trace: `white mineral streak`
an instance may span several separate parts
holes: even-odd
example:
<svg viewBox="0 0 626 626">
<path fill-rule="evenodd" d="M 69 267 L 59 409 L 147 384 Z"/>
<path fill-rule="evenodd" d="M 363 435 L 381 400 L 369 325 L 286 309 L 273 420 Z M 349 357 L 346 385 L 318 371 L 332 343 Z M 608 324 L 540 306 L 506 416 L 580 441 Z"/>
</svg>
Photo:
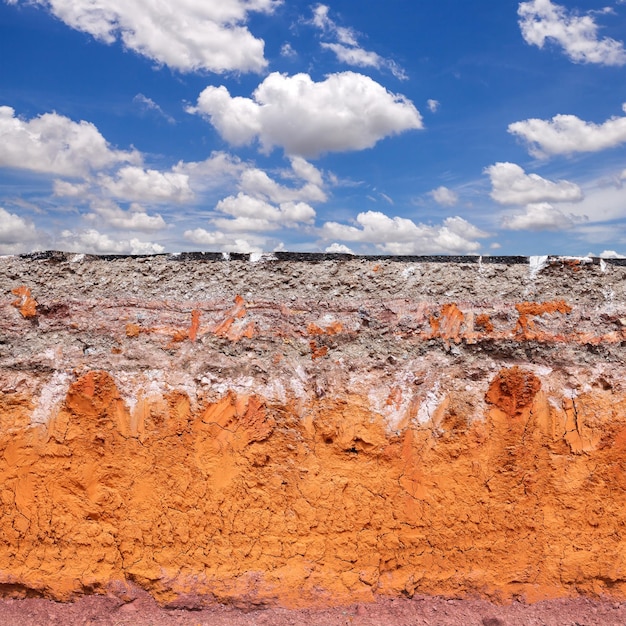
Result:
<svg viewBox="0 0 626 626">
<path fill-rule="evenodd" d="M 417 414 L 417 421 L 420 425 L 424 425 L 430 422 L 436 410 L 443 400 L 443 396 L 439 394 L 440 383 L 436 382 L 433 388 L 427 392 L 419 407 Z"/>
<path fill-rule="evenodd" d="M 529 257 L 529 277 L 534 280 L 540 272 L 548 265 L 548 255 L 542 255 L 540 256 L 533 256 Z"/>
<path fill-rule="evenodd" d="M 73 376 L 65 372 L 56 371 L 48 382 L 43 387 L 40 394 L 35 408 L 31 416 L 31 425 L 42 424 L 46 424 L 51 418 L 55 416 L 61 404 L 65 399 L 70 385 L 73 380 Z"/>
<path fill-rule="evenodd" d="M 558 260 L 563 262 L 566 261 L 572 261 L 577 262 L 583 264 L 588 264 L 593 263 L 593 258 L 587 255 L 583 257 L 579 256 L 558 256 Z"/>
<path fill-rule="evenodd" d="M 301 365 L 297 365 L 294 371 L 295 376 L 290 377 L 290 385 L 291 389 L 295 396 L 299 399 L 305 398 L 307 394 L 305 386 L 308 378 L 306 373 L 304 369 Z"/>
<path fill-rule="evenodd" d="M 369 406 L 372 411 L 384 417 L 388 432 L 396 432 L 406 417 L 410 407 L 412 396 L 406 392 L 408 385 L 400 383 L 389 386 L 388 385 L 371 388 L 368 393 Z M 393 397 L 394 390 L 400 387 L 404 391 L 398 403 Z"/>
<path fill-rule="evenodd" d="M 252 263 L 256 263 L 262 261 L 273 261 L 278 259 L 274 254 L 270 253 L 258 252 L 250 253 L 249 260 Z"/>
<path fill-rule="evenodd" d="M 409 265 L 403 269 L 401 273 L 402 277 L 402 278 L 407 279 L 411 276 L 415 274 L 417 268 L 413 265 Z"/>
<path fill-rule="evenodd" d="M 174 391 L 180 391 L 186 394 L 193 406 L 197 403 L 197 385 L 191 376 L 181 371 L 166 371 L 157 369 L 138 372 L 115 372 L 115 379 L 116 385 L 125 404 L 131 413 L 134 411 L 138 398 L 148 399 L 153 398 L 161 398 Z"/>
</svg>

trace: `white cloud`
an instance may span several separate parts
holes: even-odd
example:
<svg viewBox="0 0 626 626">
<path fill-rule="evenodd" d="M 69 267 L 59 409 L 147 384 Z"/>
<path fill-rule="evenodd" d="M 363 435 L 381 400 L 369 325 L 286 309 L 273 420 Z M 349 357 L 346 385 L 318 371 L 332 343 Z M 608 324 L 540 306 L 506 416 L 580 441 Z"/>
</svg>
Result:
<svg viewBox="0 0 626 626">
<path fill-rule="evenodd" d="M 137 238 L 133 238 L 129 240 L 121 240 L 113 239 L 108 235 L 100 232 L 94 229 L 88 229 L 81 231 L 74 231 L 66 230 L 62 232 L 61 237 L 57 242 L 65 250 L 75 252 L 97 254 L 156 254 L 161 253 L 165 250 L 162 245 L 155 243 L 142 241 Z"/>
<path fill-rule="evenodd" d="M 359 67 L 373 67 L 377 69 L 388 69 L 397 79 L 404 80 L 408 78 L 405 71 L 393 60 L 382 57 L 375 52 L 363 49 L 358 42 L 358 33 L 353 29 L 337 25 L 328 15 L 329 7 L 319 3 L 313 10 L 313 18 L 310 23 L 327 35 L 333 37 L 335 41 L 321 43 L 321 47 L 332 51 L 340 62 Z"/>
<path fill-rule="evenodd" d="M 272 179 L 262 170 L 255 168 L 249 168 L 242 173 L 239 185 L 242 191 L 249 195 L 266 199 L 278 203 L 294 201 L 315 202 L 324 202 L 328 199 L 323 187 L 323 180 L 320 172 L 310 164 L 297 156 L 292 161 L 292 168 L 297 177 L 310 180 L 299 188 L 287 187 L 278 183 Z"/>
<path fill-rule="evenodd" d="M 10 213 L 0 206 L 0 251 L 4 251 L 4 253 L 8 253 L 8 246 L 17 246 L 35 241 L 37 238 L 37 232 L 34 225 L 30 222 L 15 214 Z M 3 250 L 6 246 L 7 250 Z"/>
<path fill-rule="evenodd" d="M 172 172 L 181 175 L 188 176 L 189 180 L 189 184 L 193 193 L 216 189 L 229 184 L 240 175 L 246 167 L 238 158 L 224 152 L 218 151 L 214 151 L 210 157 L 203 161 L 193 162 L 187 162 L 181 161 L 172 168 Z"/>
<path fill-rule="evenodd" d="M 237 252 L 241 253 L 262 252 L 264 240 L 256 237 L 246 239 L 226 234 L 220 231 L 208 231 L 202 228 L 196 228 L 196 229 L 185 231 L 184 236 L 187 240 L 197 245 L 225 252 Z"/>
<path fill-rule="evenodd" d="M 160 215 L 149 216 L 140 205 L 133 203 L 129 210 L 124 210 L 112 202 L 93 202 L 91 207 L 94 212 L 85 217 L 92 220 L 98 217 L 102 219 L 104 223 L 111 227 L 126 230 L 135 230 L 145 232 L 149 232 L 161 230 L 166 227 L 166 223 Z"/>
<path fill-rule="evenodd" d="M 422 128 L 421 116 L 413 104 L 404 96 L 393 94 L 367 76 L 350 72 L 329 75 L 324 81 L 315 82 L 305 73 L 289 76 L 278 73 L 271 73 L 253 93 L 253 98 L 232 97 L 225 87 L 208 86 L 200 95 L 196 107 L 190 107 L 188 111 L 206 116 L 225 140 L 234 145 L 251 144 L 257 137 L 263 151 L 269 152 L 275 146 L 283 147 L 287 154 L 314 157 L 326 152 L 341 152 L 370 148 L 383 138 L 409 130 Z"/>
<path fill-rule="evenodd" d="M 259 198 L 252 197 L 240 191 L 236 196 L 230 196 L 219 201 L 216 206 L 216 210 L 236 218 L 244 218 L 260 220 L 266 220 L 269 226 L 263 230 L 270 230 L 270 224 L 275 229 L 285 227 L 293 227 L 301 223 L 312 224 L 316 214 L 314 209 L 305 202 L 296 202 L 288 201 L 275 206 Z M 225 229 L 226 222 L 222 221 L 221 228 Z M 235 225 L 239 231 L 241 221 Z"/>
<path fill-rule="evenodd" d="M 296 156 L 290 159 L 292 169 L 296 177 L 306 181 L 315 186 L 320 188 L 324 186 L 322 173 L 315 166 L 304 159 Z M 626 170 L 623 171 L 626 175 Z"/>
<path fill-rule="evenodd" d="M 295 228 L 314 223 L 316 211 L 308 202 L 324 202 L 327 198 L 325 191 L 322 173 L 311 164 L 300 157 L 291 157 L 291 169 L 281 172 L 282 177 L 288 179 L 297 179 L 307 181 L 300 187 L 288 187 L 277 182 L 260 169 L 251 167 L 242 171 L 239 183 L 240 192 L 220 200 L 215 207 L 215 211 L 229 217 L 214 217 L 209 221 L 214 230 L 209 232 L 228 233 L 246 233 L 246 240 L 249 244 L 255 233 L 278 230 L 284 228 Z"/>
<path fill-rule="evenodd" d="M 80 198 L 86 196 L 89 192 L 90 187 L 89 183 L 74 183 L 62 180 L 53 180 L 53 195 L 59 197 L 63 197 Z"/>
<path fill-rule="evenodd" d="M 432 99 L 428 99 L 427 102 L 427 106 L 430 112 L 434 113 L 438 110 L 440 106 L 440 102 L 436 100 Z"/>
<path fill-rule="evenodd" d="M 458 194 L 443 185 L 429 192 L 429 193 L 438 204 L 442 206 L 454 206 L 458 201 Z"/>
<path fill-rule="evenodd" d="M 577 185 L 564 179 L 554 182 L 546 179 L 536 174 L 526 174 L 522 167 L 516 164 L 508 162 L 500 162 L 488 167 L 484 170 L 491 178 L 492 188 L 491 197 L 500 204 L 518 204 L 523 205 L 531 203 L 577 201 L 583 198 L 582 189 Z"/>
<path fill-rule="evenodd" d="M 528 204 L 523 213 L 505 217 L 502 221 L 502 227 L 511 230 L 528 230 L 533 231 L 556 230 L 563 230 L 571 228 L 575 225 L 575 221 L 571 215 L 567 215 L 547 202 Z"/>
<path fill-rule="evenodd" d="M 289 42 L 285 42 L 281 47 L 280 51 L 280 55 L 286 58 L 293 58 L 297 57 L 297 53 L 290 43 Z"/>
<path fill-rule="evenodd" d="M 225 231 L 229 233 L 237 232 L 242 233 L 256 233 L 276 230 L 277 227 L 275 223 L 267 219 L 246 217 L 237 217 L 233 219 L 223 218 L 216 218 L 211 220 L 211 225 L 219 230 L 217 232 Z"/>
<path fill-rule="evenodd" d="M 609 38 L 598 39 L 598 26 L 590 14 L 580 16 L 561 5 L 555 4 L 548 0 L 533 0 L 520 3 L 518 9 L 519 23 L 523 37 L 528 44 L 542 48 L 548 39 L 561 46 L 571 61 L 578 63 L 592 63 L 611 66 L 622 66 L 626 64 L 626 52 L 622 42 Z"/>
<path fill-rule="evenodd" d="M 626 142 L 626 117 L 620 117 L 614 116 L 601 124 L 584 121 L 573 115 L 556 115 L 550 120 L 544 120 L 533 118 L 509 124 L 508 132 L 517 136 L 527 142 L 530 154 L 539 158 L 560 154 L 571 154 L 577 152 L 594 152 L 614 147 Z M 621 108 L 626 112 L 626 104 Z"/>
<path fill-rule="evenodd" d="M 335 242 L 325 248 L 324 252 L 328 253 L 351 254 L 355 254 L 350 248 L 343 244 L 340 244 Z"/>
<path fill-rule="evenodd" d="M 146 169 L 134 166 L 120 168 L 114 177 L 106 176 L 99 176 L 98 186 L 104 191 L 114 197 L 127 200 L 161 202 L 185 202 L 193 199 L 193 193 L 189 185 L 189 175 L 181 172 L 165 172 L 152 169 Z"/>
<path fill-rule="evenodd" d="M 262 71 L 267 65 L 264 55 L 264 41 L 254 37 L 244 24 L 250 12 L 271 13 L 281 0 L 182 0 L 176 3 L 159 0 L 6 0 L 11 4 L 31 2 L 43 6 L 70 27 L 89 34 L 108 45 L 120 39 L 126 47 L 156 62 L 184 72 L 203 70 L 221 73 L 227 71 Z"/>
<path fill-rule="evenodd" d="M 165 113 L 159 105 L 150 98 L 139 92 L 133 99 L 133 103 L 137 104 L 141 109 L 143 111 L 150 111 L 155 113 L 158 117 L 162 117 L 164 119 L 170 124 L 175 124 L 176 120 L 171 116 Z"/>
<path fill-rule="evenodd" d="M 233 184 L 246 166 L 237 159 L 225 153 L 215 152 L 206 161 L 196 162 L 185 162 L 181 161 L 168 171 L 149 169 L 133 166 L 122 167 L 112 175 L 102 174 L 88 178 L 87 181 L 78 183 L 62 180 L 55 180 L 53 184 L 54 196 L 81 199 L 101 200 L 107 198 L 114 198 L 118 200 L 152 203 L 187 203 L 196 199 L 196 194 Z"/>
<path fill-rule="evenodd" d="M 55 113 L 47 113 L 27 121 L 16 117 L 14 109 L 7 106 L 0 106 L 0 167 L 18 168 L 38 172 L 69 176 L 87 175 L 90 171 L 106 168 L 123 162 L 138 163 L 142 160 L 137 151 L 124 152 L 112 149 L 108 143 L 93 124 L 84 121 L 76 122 Z"/>
<path fill-rule="evenodd" d="M 357 35 L 353 29 L 339 26 L 328 16 L 329 11 L 329 7 L 322 4 L 317 4 L 313 10 L 313 15 L 312 24 L 322 31 L 328 31 L 334 34 L 340 42 L 346 45 L 354 46 L 358 45 Z"/>
<path fill-rule="evenodd" d="M 560 204 L 560 209 L 566 214 L 588 224 L 597 224 L 626 219 L 626 188 L 618 179 L 610 183 L 604 178 L 593 180 L 584 186 L 584 197 L 580 202 Z M 607 234 L 617 235 L 615 225 L 611 225 L 607 227 Z M 591 233 L 590 227 L 585 226 L 585 232 Z M 583 227 L 579 226 L 576 232 L 581 232 Z M 608 241 L 611 237 L 607 237 L 601 241 Z"/>
<path fill-rule="evenodd" d="M 380 212 L 368 211 L 357 215 L 356 226 L 347 225 L 334 222 L 326 222 L 321 229 L 322 237 L 327 240 L 339 240 L 372 244 L 378 249 L 386 253 L 403 255 L 414 254 L 463 254 L 478 251 L 481 246 L 477 239 L 490 236 L 460 217 L 447 218 L 440 226 L 417 224 L 408 219 L 399 217 L 391 218 Z"/>
</svg>

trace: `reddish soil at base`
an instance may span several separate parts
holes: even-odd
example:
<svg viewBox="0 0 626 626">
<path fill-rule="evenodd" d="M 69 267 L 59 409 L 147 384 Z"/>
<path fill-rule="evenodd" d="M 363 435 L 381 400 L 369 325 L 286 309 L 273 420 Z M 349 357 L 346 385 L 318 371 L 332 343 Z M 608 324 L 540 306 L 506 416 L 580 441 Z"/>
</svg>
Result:
<svg viewBox="0 0 626 626">
<path fill-rule="evenodd" d="M 282 626 L 290 625 L 327 626 L 532 626 L 626 626 L 626 603 L 607 600 L 573 599 L 544 601 L 529 605 L 517 602 L 502 607 L 482 600 L 451 600 L 435 597 L 417 596 L 412 599 L 380 599 L 375 603 L 328 609 L 311 609 L 291 610 L 278 608 L 248 611 L 222 606 L 197 611 L 164 609 L 158 606 L 150 596 L 142 593 L 131 603 L 124 603 L 114 597 L 86 596 L 74 603 L 59 603 L 42 599 L 0 599 L 0 624 L 7 626 L 79 625 L 102 626 L 132 625 L 137 626 Z"/>
</svg>

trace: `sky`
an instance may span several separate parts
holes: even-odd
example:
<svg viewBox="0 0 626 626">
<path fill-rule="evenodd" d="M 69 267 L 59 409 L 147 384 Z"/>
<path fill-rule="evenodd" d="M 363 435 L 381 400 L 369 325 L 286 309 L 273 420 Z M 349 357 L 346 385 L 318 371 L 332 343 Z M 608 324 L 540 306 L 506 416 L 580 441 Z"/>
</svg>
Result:
<svg viewBox="0 0 626 626">
<path fill-rule="evenodd" d="M 598 1 L 416 0 L 302 2 L 291 0 L 0 0 L 0 255 L 50 250 L 100 254 L 145 254 L 188 251 L 251 252 L 293 251 L 407 255 L 586 255 L 620 257 L 626 252 L 626 0 Z"/>
</svg>

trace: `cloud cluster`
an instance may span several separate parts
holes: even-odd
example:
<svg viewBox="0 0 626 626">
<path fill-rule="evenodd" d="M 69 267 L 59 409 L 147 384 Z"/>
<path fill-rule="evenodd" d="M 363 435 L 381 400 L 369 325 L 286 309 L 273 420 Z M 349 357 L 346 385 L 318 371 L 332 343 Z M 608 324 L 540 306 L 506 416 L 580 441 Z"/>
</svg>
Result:
<svg viewBox="0 0 626 626">
<path fill-rule="evenodd" d="M 141 158 L 138 152 L 114 150 L 108 143 L 93 124 L 84 121 L 76 122 L 56 113 L 47 113 L 30 120 L 24 120 L 15 116 L 15 110 L 7 106 L 0 106 L 0 167 L 6 167 L 26 169 L 33 171 L 74 177 L 86 175 L 93 171 L 107 168 L 122 163 L 139 163 Z"/>
<path fill-rule="evenodd" d="M 112 197 L 126 200 L 154 202 L 174 202 L 181 203 L 193 199 L 193 193 L 190 187 L 189 175 L 181 172 L 146 169 L 135 166 L 127 166 L 118 170 L 114 176 L 102 175 L 98 178 L 97 183 L 101 190 Z"/>
<path fill-rule="evenodd" d="M 490 178 L 492 186 L 491 197 L 501 205 L 526 205 L 522 211 L 502 217 L 501 224 L 504 229 L 537 231 L 552 230 L 562 230 L 571 228 L 585 218 L 584 214 L 577 216 L 554 207 L 552 203 L 580 203 L 584 197 L 582 189 L 574 183 L 565 180 L 551 181 L 536 174 L 528 174 L 519 165 L 508 162 L 499 162 L 483 170 Z"/>
<path fill-rule="evenodd" d="M 86 219 L 93 221 L 101 220 L 109 227 L 126 231 L 128 230 L 145 232 L 149 232 L 161 230 L 166 227 L 166 223 L 160 215 L 151 215 L 147 214 L 144 208 L 134 202 L 128 210 L 124 210 L 113 202 L 101 201 L 94 201 L 91 205 L 92 213 L 86 214 Z"/>
<path fill-rule="evenodd" d="M 35 242 L 38 236 L 34 225 L 30 222 L 15 214 L 10 213 L 0 206 L 0 253 L 7 254 L 17 252 L 19 247 L 25 244 Z"/>
<path fill-rule="evenodd" d="M 522 230 L 539 231 L 550 230 L 554 231 L 568 229 L 575 225 L 575 221 L 571 215 L 567 215 L 547 202 L 528 204 L 523 212 L 510 216 L 506 216 L 502 221 L 502 227 L 511 230 Z"/>
<path fill-rule="evenodd" d="M 157 243 L 141 241 L 137 238 L 125 239 L 114 239 L 109 235 L 93 229 L 75 231 L 66 230 L 61 233 L 61 237 L 57 241 L 57 248 L 68 251 L 95 254 L 124 254 L 143 255 L 156 254 L 164 252 L 164 247 Z"/>
<path fill-rule="evenodd" d="M 458 194 L 455 192 L 444 186 L 441 186 L 429 192 L 429 193 L 436 203 L 441 206 L 448 207 L 454 206 L 458 201 Z"/>
<path fill-rule="evenodd" d="M 271 13 L 282 0 L 182 0 L 178 2 L 164 2 L 160 0 L 5 0 L 10 4 L 30 2 L 44 7 L 70 27 L 89 34 L 108 45 L 120 39 L 125 47 L 156 62 L 184 72 L 206 70 L 219 73 L 228 71 L 261 72 L 266 66 L 263 40 L 255 38 L 244 24 L 250 12 Z"/>
<path fill-rule="evenodd" d="M 561 154 L 572 154 L 578 152 L 595 152 L 614 147 L 626 142 L 626 116 L 619 117 L 615 116 L 600 124 L 585 121 L 573 115 L 560 115 L 555 116 L 550 120 L 544 120 L 533 118 L 513 123 L 508 126 L 508 132 L 519 137 L 528 144 L 529 153 L 538 158 Z M 626 104 L 622 108 L 626 113 Z"/>
<path fill-rule="evenodd" d="M 626 51 L 622 42 L 607 37 L 598 38 L 598 26 L 590 14 L 582 16 L 567 10 L 564 6 L 552 3 L 551 0 L 530 0 L 532 1 L 519 3 L 518 14 L 520 18 L 519 23 L 524 41 L 542 49 L 547 39 L 561 46 L 564 52 L 574 63 L 591 63 L 612 66 L 622 66 L 626 64 Z"/>
<path fill-rule="evenodd" d="M 356 225 L 348 225 L 335 222 L 326 222 L 321 229 L 321 235 L 326 240 L 373 244 L 375 248 L 388 254 L 411 255 L 438 254 L 465 254 L 475 252 L 482 247 L 476 239 L 489 237 L 488 233 L 484 232 L 460 217 L 449 217 L 439 226 L 417 224 L 409 219 L 398 217 L 391 218 L 380 212 L 369 211 L 357 214 Z"/>
<path fill-rule="evenodd" d="M 371 148 L 381 139 L 409 130 L 422 128 L 422 117 L 413 104 L 404 96 L 391 93 L 369 77 L 353 72 L 345 72 L 331 75 L 321 82 L 314 82 L 309 75 L 303 73 L 290 76 L 273 72 L 259 85 L 250 98 L 232 97 L 225 87 L 208 86 L 200 95 L 196 106 L 188 108 L 189 112 L 206 116 L 222 137 L 232 145 L 239 146 L 250 144 L 257 138 L 263 151 L 269 152 L 276 146 L 283 148 L 287 154 L 312 158 L 328 152 L 342 152 Z"/>
<path fill-rule="evenodd" d="M 485 168 L 485 172 L 490 176 L 492 187 L 491 197 L 500 204 L 515 204 L 522 205 L 531 203 L 579 201 L 584 197 L 581 188 L 574 183 L 563 180 L 555 182 L 546 179 L 536 174 L 526 174 L 522 167 L 516 164 L 508 162 L 500 162 Z"/>
<path fill-rule="evenodd" d="M 184 235 L 185 239 L 198 246 L 212 250 L 218 250 L 224 252 L 234 252 L 245 253 L 264 252 L 266 243 L 265 238 L 255 236 L 246 238 L 239 236 L 224 233 L 220 231 L 208 231 L 202 228 L 185 231 Z"/>
<path fill-rule="evenodd" d="M 326 41 L 321 43 L 322 48 L 332 51 L 340 62 L 357 67 L 373 67 L 377 69 L 388 69 L 397 79 L 404 80 L 408 78 L 405 71 L 393 60 L 382 57 L 375 52 L 366 50 L 358 44 L 358 34 L 351 28 L 339 26 L 329 16 L 329 7 L 319 3 L 313 10 L 313 17 L 311 23 L 334 41 Z"/>
<path fill-rule="evenodd" d="M 308 202 L 325 202 L 327 198 L 322 172 L 300 157 L 290 158 L 291 169 L 280 172 L 283 179 L 301 181 L 299 186 L 282 184 L 272 178 L 264 171 L 251 166 L 242 170 L 238 186 L 240 190 L 238 194 L 228 196 L 217 203 L 215 209 L 217 215 L 209 220 L 212 231 L 203 228 L 189 229 L 183 234 L 186 239 L 196 244 L 215 247 L 226 252 L 249 252 L 260 251 L 269 240 L 263 234 L 289 228 L 313 227 L 317 212 Z"/>
</svg>

